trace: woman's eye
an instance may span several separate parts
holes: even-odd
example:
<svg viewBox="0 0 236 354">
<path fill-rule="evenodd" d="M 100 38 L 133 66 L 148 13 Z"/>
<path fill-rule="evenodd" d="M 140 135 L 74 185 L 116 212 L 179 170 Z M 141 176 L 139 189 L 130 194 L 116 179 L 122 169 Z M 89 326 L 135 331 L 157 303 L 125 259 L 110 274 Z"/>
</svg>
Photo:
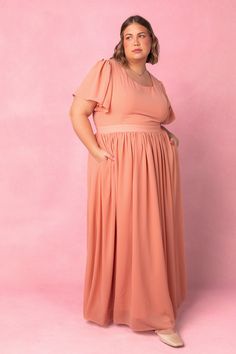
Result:
<svg viewBox="0 0 236 354">
<path fill-rule="evenodd" d="M 145 36 L 146 35 L 142 34 L 138 36 L 141 37 L 145 38 Z M 131 36 L 127 37 L 126 36 L 126 40 L 132 39 L 131 38 Z"/>
</svg>

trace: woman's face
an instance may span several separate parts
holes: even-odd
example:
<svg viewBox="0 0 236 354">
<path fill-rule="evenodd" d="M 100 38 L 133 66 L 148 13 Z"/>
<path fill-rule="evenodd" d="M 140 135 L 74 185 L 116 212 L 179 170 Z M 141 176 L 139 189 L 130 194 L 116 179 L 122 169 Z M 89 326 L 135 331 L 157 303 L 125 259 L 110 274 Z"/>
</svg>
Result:
<svg viewBox="0 0 236 354">
<path fill-rule="evenodd" d="M 124 35 L 123 44 L 126 58 L 131 61 L 143 59 L 146 61 L 146 59 L 150 51 L 152 42 L 151 37 L 146 27 L 143 26 L 137 23 L 134 23 L 130 25 L 124 30 L 123 37 Z M 135 49 L 139 49 L 139 51 L 134 51 Z"/>
</svg>

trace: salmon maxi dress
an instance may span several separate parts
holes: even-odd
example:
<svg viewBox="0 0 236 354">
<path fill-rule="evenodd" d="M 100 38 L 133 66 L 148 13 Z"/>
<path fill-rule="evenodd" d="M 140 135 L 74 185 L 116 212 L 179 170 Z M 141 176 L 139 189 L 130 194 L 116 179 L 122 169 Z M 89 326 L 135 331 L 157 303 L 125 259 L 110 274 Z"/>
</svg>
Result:
<svg viewBox="0 0 236 354">
<path fill-rule="evenodd" d="M 174 327 L 178 308 L 186 296 L 186 276 L 182 201 L 178 154 L 178 149 L 175 144 L 171 144 L 166 131 L 160 125 L 169 124 L 176 118 L 162 82 L 150 73 L 153 86 L 144 86 L 131 78 L 123 66 L 114 58 L 98 60 L 89 71 L 80 85 L 72 94 L 87 100 L 92 100 L 98 102 L 92 115 L 96 129 L 95 137 L 99 146 L 115 156 L 115 160 L 107 159 L 98 162 L 89 152 L 87 168 L 87 258 L 84 287 L 83 315 L 85 319 L 104 326 L 111 323 L 128 325 L 133 331 L 144 331 Z"/>
</svg>

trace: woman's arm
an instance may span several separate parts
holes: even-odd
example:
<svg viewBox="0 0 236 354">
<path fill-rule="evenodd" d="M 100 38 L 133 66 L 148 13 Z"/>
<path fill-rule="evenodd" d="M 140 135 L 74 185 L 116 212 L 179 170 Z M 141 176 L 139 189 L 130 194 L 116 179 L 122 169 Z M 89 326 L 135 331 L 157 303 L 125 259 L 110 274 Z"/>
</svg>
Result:
<svg viewBox="0 0 236 354">
<path fill-rule="evenodd" d="M 175 143 L 178 147 L 179 144 L 179 141 L 177 137 L 171 132 L 162 125 L 161 124 L 161 128 L 165 130 L 167 133 L 171 143 Z"/>
<path fill-rule="evenodd" d="M 113 159 L 113 156 L 108 152 L 101 149 L 97 142 L 96 138 L 93 132 L 90 122 L 88 118 L 92 113 L 97 103 L 91 100 L 85 100 L 78 97 L 75 97 L 70 108 L 69 112 L 69 116 L 74 130 L 76 134 L 88 150 L 93 157 L 99 162 L 106 157 Z"/>
</svg>

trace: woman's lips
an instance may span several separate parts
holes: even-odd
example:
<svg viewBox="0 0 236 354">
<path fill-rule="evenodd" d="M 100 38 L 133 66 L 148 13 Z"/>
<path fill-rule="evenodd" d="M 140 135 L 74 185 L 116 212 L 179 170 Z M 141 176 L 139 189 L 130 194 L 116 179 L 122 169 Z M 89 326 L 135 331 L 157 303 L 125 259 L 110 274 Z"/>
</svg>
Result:
<svg viewBox="0 0 236 354">
<path fill-rule="evenodd" d="M 135 49 L 135 50 L 132 51 L 134 52 L 141 52 L 143 50 L 139 49 Z"/>
</svg>

